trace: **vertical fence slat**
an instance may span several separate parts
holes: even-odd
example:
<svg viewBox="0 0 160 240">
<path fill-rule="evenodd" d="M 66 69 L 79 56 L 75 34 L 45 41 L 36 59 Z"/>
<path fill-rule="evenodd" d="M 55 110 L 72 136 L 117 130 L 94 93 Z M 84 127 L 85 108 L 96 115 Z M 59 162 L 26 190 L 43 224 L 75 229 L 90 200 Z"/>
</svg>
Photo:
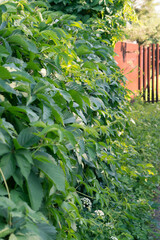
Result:
<svg viewBox="0 0 160 240">
<path fill-rule="evenodd" d="M 138 86 L 138 90 L 141 90 L 142 88 L 143 73 L 143 46 L 139 46 L 139 73 Z"/>
<path fill-rule="evenodd" d="M 152 44 L 152 103 L 154 103 L 154 91 L 155 83 L 154 85 L 155 71 L 155 44 Z"/>
<path fill-rule="evenodd" d="M 150 77 L 151 63 L 151 48 L 149 45 L 148 50 L 148 64 L 146 65 L 148 65 L 147 69 L 148 69 L 147 79 L 148 91 L 148 102 L 150 102 Z"/>
<path fill-rule="evenodd" d="M 144 58 L 143 63 L 143 98 L 145 102 L 146 99 L 146 90 L 147 76 L 147 48 L 145 47 L 143 47 L 143 57 L 144 55 L 143 60 Z"/>
<path fill-rule="evenodd" d="M 159 75 L 159 44 L 157 44 L 156 47 L 156 102 L 158 102 L 158 89 L 159 85 L 158 87 Z"/>
</svg>

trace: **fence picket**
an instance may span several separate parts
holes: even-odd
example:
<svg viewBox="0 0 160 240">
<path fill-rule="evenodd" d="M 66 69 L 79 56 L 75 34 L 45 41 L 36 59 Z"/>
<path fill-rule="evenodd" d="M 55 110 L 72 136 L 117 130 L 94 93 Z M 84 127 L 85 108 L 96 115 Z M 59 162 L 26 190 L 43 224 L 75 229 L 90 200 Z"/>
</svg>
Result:
<svg viewBox="0 0 160 240">
<path fill-rule="evenodd" d="M 159 44 L 157 44 L 156 47 L 156 102 L 158 102 L 158 91 L 159 83 L 158 85 L 159 79 Z"/>
<path fill-rule="evenodd" d="M 143 64 L 143 72 L 144 70 L 143 79 L 143 98 L 145 102 L 146 98 L 146 90 L 147 76 L 147 49 L 144 45 L 143 50 L 144 59 Z"/>
<path fill-rule="evenodd" d="M 142 88 L 142 84 L 143 74 L 143 46 L 139 46 L 139 70 L 138 68 L 139 74 L 138 89 L 139 90 L 143 89 Z"/>
<path fill-rule="evenodd" d="M 148 49 L 148 64 L 147 71 L 148 69 L 147 74 L 148 72 L 147 77 L 148 92 L 148 102 L 150 102 L 150 76 L 151 62 L 151 46 L 149 46 Z"/>
<path fill-rule="evenodd" d="M 152 103 L 154 103 L 154 90 L 155 86 L 154 82 L 155 74 L 155 44 L 152 44 Z"/>
</svg>

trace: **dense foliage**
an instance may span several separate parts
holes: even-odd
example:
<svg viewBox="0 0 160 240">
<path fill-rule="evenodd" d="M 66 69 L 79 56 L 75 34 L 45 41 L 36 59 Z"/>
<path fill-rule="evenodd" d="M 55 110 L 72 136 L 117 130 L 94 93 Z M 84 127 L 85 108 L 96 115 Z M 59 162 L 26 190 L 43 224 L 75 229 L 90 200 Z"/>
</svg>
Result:
<svg viewBox="0 0 160 240">
<path fill-rule="evenodd" d="M 76 20 L 80 20 L 84 23 L 90 23 L 97 26 L 101 32 L 101 38 L 107 38 L 111 43 L 112 44 L 116 43 L 124 34 L 122 30 L 122 26 L 126 26 L 126 21 L 131 20 L 132 18 L 133 9 L 132 9 L 130 0 L 94 0 L 48 0 L 48 1 L 51 5 L 53 10 L 56 10 L 61 11 L 66 14 L 71 14 L 76 16 Z"/>
<path fill-rule="evenodd" d="M 129 137 L 128 120 L 125 114 L 128 107 L 127 98 L 127 91 L 124 87 L 125 80 L 119 71 L 113 58 L 113 50 L 111 46 L 115 40 L 109 35 L 102 34 L 108 28 L 102 21 L 89 19 L 86 24 L 76 20 L 76 16 L 50 10 L 48 2 L 22 0 L 18 1 L 4 0 L 0 4 L 0 136 L 0 238 L 12 240 L 34 239 L 38 240 L 69 239 L 143 239 L 147 239 L 149 218 L 148 211 L 152 208 L 142 193 L 148 186 L 152 187 L 151 182 L 155 177 L 156 172 L 154 168 L 150 173 L 150 166 L 137 166 L 137 162 L 141 163 L 138 153 L 133 146 L 135 142 Z M 118 13 L 124 15 L 122 9 Z M 141 182 L 141 189 L 137 186 Z"/>
</svg>

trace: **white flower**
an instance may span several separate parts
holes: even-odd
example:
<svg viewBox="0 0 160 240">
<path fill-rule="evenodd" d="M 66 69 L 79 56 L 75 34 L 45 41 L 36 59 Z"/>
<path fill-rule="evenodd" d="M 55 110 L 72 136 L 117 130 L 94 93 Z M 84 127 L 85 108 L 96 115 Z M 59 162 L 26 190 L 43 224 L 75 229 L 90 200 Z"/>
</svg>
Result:
<svg viewBox="0 0 160 240">
<path fill-rule="evenodd" d="M 100 217 L 104 216 L 104 212 L 101 210 L 97 210 L 93 211 L 95 212 L 97 216 L 102 216 Z"/>
<path fill-rule="evenodd" d="M 41 77 L 45 77 L 47 74 L 47 72 L 45 68 L 42 68 L 40 72 L 39 73 L 43 76 Z"/>
<path fill-rule="evenodd" d="M 92 204 L 89 198 L 83 197 L 85 198 L 81 198 L 81 200 L 83 204 L 84 209 L 85 208 L 89 208 L 87 209 L 91 210 Z"/>
<path fill-rule="evenodd" d="M 118 238 L 117 237 L 113 237 L 112 235 L 111 239 L 114 240 L 118 240 Z"/>
</svg>

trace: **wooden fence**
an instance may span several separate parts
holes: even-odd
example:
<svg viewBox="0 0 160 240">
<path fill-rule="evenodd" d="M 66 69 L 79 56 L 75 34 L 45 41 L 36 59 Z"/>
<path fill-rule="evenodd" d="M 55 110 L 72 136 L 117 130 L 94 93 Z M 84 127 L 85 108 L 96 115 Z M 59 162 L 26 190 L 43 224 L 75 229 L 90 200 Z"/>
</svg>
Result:
<svg viewBox="0 0 160 240">
<path fill-rule="evenodd" d="M 153 102 L 158 102 L 160 99 L 160 95 L 159 72 L 159 62 L 160 64 L 159 57 L 159 44 L 153 44 L 147 47 L 145 46 L 140 46 L 139 49 L 139 74 L 138 85 L 138 89 L 142 91 L 144 101 L 150 102 L 155 103 Z"/>
</svg>

